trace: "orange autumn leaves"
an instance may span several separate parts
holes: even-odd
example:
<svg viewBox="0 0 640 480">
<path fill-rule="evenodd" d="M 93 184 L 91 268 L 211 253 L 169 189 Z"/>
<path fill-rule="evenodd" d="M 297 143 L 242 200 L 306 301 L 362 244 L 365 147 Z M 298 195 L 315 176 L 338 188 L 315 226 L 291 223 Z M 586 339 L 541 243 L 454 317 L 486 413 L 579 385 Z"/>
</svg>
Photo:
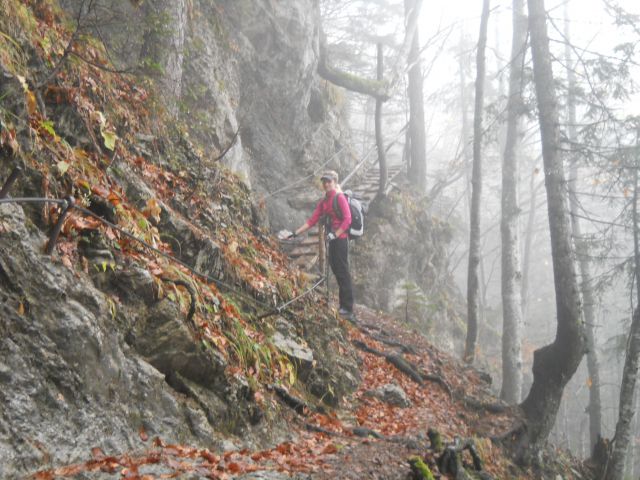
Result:
<svg viewBox="0 0 640 480">
<path fill-rule="evenodd" d="M 325 470 L 328 457 L 338 452 L 339 448 L 334 442 L 319 434 L 314 435 L 308 434 L 295 443 L 289 442 L 282 443 L 273 448 L 254 452 L 248 450 L 228 451 L 221 454 L 214 453 L 207 449 L 201 449 L 175 444 L 166 444 L 159 438 L 154 439 L 152 448 L 143 451 L 115 456 L 105 455 L 101 449 L 96 447 L 91 450 L 92 460 L 54 469 L 39 471 L 31 477 L 35 480 L 48 480 L 61 477 L 70 477 L 89 472 L 102 472 L 112 474 L 119 474 L 123 478 L 149 479 L 164 478 L 174 478 L 187 474 L 201 475 L 210 478 L 222 480 L 233 478 L 238 475 L 263 470 L 310 473 Z"/>
</svg>

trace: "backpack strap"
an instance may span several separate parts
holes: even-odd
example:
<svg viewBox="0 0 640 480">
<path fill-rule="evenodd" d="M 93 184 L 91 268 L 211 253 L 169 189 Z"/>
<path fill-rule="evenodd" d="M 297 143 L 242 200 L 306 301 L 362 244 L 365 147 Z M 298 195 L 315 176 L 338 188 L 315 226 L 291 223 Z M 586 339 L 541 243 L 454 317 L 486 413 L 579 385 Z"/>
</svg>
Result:
<svg viewBox="0 0 640 480">
<path fill-rule="evenodd" d="M 343 220 L 343 216 L 341 211 L 338 205 L 338 196 L 340 195 L 344 195 L 344 193 L 336 193 L 333 198 L 332 205 L 333 210 L 339 220 Z"/>
</svg>

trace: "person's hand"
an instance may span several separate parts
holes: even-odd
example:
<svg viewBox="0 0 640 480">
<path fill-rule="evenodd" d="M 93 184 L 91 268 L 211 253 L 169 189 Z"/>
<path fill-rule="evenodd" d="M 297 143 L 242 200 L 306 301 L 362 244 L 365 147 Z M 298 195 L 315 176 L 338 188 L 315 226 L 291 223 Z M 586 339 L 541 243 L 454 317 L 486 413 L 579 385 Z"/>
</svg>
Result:
<svg viewBox="0 0 640 480">
<path fill-rule="evenodd" d="M 287 237 L 285 238 L 289 239 L 292 239 L 297 237 L 297 234 L 294 232 L 292 233 Z"/>
<path fill-rule="evenodd" d="M 337 238 L 335 234 L 336 233 L 331 232 L 326 235 L 326 240 L 329 242 Z"/>
</svg>

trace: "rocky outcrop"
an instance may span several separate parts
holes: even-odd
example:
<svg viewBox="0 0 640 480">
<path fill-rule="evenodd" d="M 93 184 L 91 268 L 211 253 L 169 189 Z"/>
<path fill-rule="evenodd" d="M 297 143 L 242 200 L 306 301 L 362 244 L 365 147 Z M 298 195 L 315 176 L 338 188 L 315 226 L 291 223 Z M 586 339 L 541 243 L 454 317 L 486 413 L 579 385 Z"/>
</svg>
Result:
<svg viewBox="0 0 640 480">
<path fill-rule="evenodd" d="M 193 441 L 214 447 L 220 437 L 206 419 L 202 409 L 188 399 L 178 397 L 165 381 L 165 375 L 133 350 L 125 341 L 116 321 L 111 301 L 89 282 L 41 253 L 46 238 L 25 218 L 22 208 L 12 205 L 1 205 L 0 210 L 1 233 L 0 238 L 0 337 L 0 458 L 0 478 L 14 478 L 36 469 L 84 458 L 92 447 L 99 447 L 105 452 L 124 451 L 141 447 L 140 430 L 174 441 Z"/>
<path fill-rule="evenodd" d="M 450 225 L 429 214 L 429 205 L 407 194 L 393 192 L 390 196 L 371 205 L 370 211 L 365 220 L 366 227 L 365 234 L 362 238 L 352 243 L 351 257 L 353 278 L 356 301 L 381 310 L 392 311 L 400 306 L 408 284 L 414 285 L 423 297 L 421 308 L 415 326 L 434 340 L 445 350 L 455 351 L 465 328 L 458 309 L 461 304 L 460 297 L 449 274 L 447 249 L 453 233 Z"/>
<path fill-rule="evenodd" d="M 278 418 L 267 423 L 254 396 L 256 387 L 241 375 L 229 374 L 229 358 L 202 340 L 176 302 L 158 294 L 160 279 L 104 241 L 99 232 L 81 233 L 74 259 L 43 256 L 45 222 L 40 206 L 1 205 L 0 210 L 0 448 L 1 478 L 21 477 L 33 471 L 86 458 L 94 446 L 108 455 L 143 448 L 141 437 L 159 436 L 168 443 L 185 443 L 219 450 L 229 441 L 242 446 L 265 445 L 281 436 L 284 423 Z M 137 68 L 146 56 L 153 60 L 145 65 L 165 75 L 157 85 L 167 109 L 183 121 L 174 126 L 159 125 L 157 131 L 133 133 L 131 150 L 147 163 L 186 172 L 199 192 L 219 192 L 220 178 L 229 174 L 217 162 L 224 162 L 247 181 L 232 192 L 209 199 L 196 217 L 186 197 L 161 196 L 141 170 L 117 153 L 97 170 L 126 197 L 129 207 L 141 210 L 152 200 L 159 213 L 148 220 L 181 260 L 215 279 L 238 281 L 223 258 L 224 232 L 231 224 L 269 242 L 258 226 L 264 216 L 258 207 L 249 203 L 249 183 L 259 192 L 269 192 L 281 185 L 280 174 L 304 175 L 339 146 L 334 140 L 342 137 L 334 101 L 315 77 L 314 42 L 316 24 L 311 2 L 236 1 L 232 2 L 157 2 L 151 10 L 138 9 L 135 2 L 104 0 L 98 14 L 110 15 L 109 21 L 84 22 L 83 35 L 94 27 L 119 68 Z M 348 343 L 338 319 L 321 314 L 287 320 L 287 328 L 270 330 L 264 339 L 296 361 L 292 376 L 319 401 L 335 405 L 359 382 L 356 360 L 344 347 Z M 55 195 L 69 187 L 61 175 L 52 175 L 54 189 L 43 192 L 46 176 L 38 167 L 50 161 L 34 151 L 28 131 L 18 128 L 16 141 L 32 156 L 11 195 Z M 65 102 L 45 100 L 48 117 L 68 146 L 100 150 L 82 116 Z M 3 68 L 0 84 L 5 110 L 28 125 L 23 86 Z M 268 201 L 273 223 L 290 224 L 289 195 Z M 168 45 L 165 58 L 153 54 L 149 16 L 162 19 L 156 34 L 166 29 L 171 34 L 154 46 Z M 3 181 L 19 159 L 15 150 L 0 150 L 0 177 Z M 70 10 L 86 2 L 63 1 Z M 32 59 L 46 71 L 36 51 Z M 176 16 L 156 9 L 179 10 Z M 117 211 L 107 212 L 116 223 Z M 159 108 L 158 125 L 165 119 Z M 75 245 L 76 237 L 63 240 Z"/>
<path fill-rule="evenodd" d="M 184 443 L 219 450 L 231 442 L 245 446 L 265 445 L 282 437 L 286 424 L 279 420 L 263 422 L 264 412 L 254 399 L 255 390 L 242 375 L 227 375 L 228 359 L 199 339 L 187 315 L 169 298 L 158 299 L 157 283 L 148 271 L 109 252 L 111 264 L 88 263 L 86 272 L 67 267 L 61 260 L 41 254 L 47 239 L 19 205 L 0 205 L 0 383 L 0 438 L 0 478 L 10 478 L 84 458 L 94 446 L 108 454 L 142 448 L 140 431 L 151 437 L 158 436 L 168 443 Z M 292 373 L 318 399 L 335 405 L 358 385 L 358 369 L 353 356 L 335 354 L 348 343 L 336 318 L 312 316 L 313 320 L 303 318 L 275 321 L 272 343 L 291 359 L 296 368 Z M 101 252 L 99 239 L 88 237 L 82 252 L 87 255 Z M 167 210 L 165 224 L 176 224 L 179 217 Z M 190 237 L 185 235 L 174 238 L 186 247 Z M 141 182 L 130 176 L 130 183 Z"/>
<path fill-rule="evenodd" d="M 231 2 L 213 2 L 204 0 L 144 2 L 143 7 L 137 7 L 137 2 L 105 0 L 90 18 L 99 17 L 101 22 L 87 22 L 105 43 L 113 59 L 124 69 L 142 70 L 158 80 L 159 94 L 169 112 L 177 114 L 186 134 L 200 150 L 217 157 L 254 189 L 256 203 L 265 198 L 268 220 L 274 230 L 299 224 L 309 215 L 308 208 L 299 210 L 296 198 L 314 187 L 312 177 L 299 184 L 296 189 L 274 196 L 268 195 L 284 186 L 304 178 L 333 156 L 330 167 L 346 173 L 355 162 L 350 150 L 350 130 L 346 120 L 344 96 L 317 76 L 318 13 L 312 0 L 274 2 L 267 0 L 235 0 Z M 63 5 L 75 15 L 81 2 L 74 0 L 63 0 Z"/>
</svg>

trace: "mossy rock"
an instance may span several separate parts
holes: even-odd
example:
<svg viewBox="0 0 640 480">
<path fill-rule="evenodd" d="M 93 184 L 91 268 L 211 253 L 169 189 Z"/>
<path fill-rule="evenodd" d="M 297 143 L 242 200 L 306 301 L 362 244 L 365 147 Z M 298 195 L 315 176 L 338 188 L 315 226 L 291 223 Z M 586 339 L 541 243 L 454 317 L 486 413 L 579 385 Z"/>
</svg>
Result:
<svg viewBox="0 0 640 480">
<path fill-rule="evenodd" d="M 435 479 L 430 469 L 423 459 L 417 456 L 413 456 L 408 460 L 411 467 L 413 480 L 435 480 Z"/>
</svg>

